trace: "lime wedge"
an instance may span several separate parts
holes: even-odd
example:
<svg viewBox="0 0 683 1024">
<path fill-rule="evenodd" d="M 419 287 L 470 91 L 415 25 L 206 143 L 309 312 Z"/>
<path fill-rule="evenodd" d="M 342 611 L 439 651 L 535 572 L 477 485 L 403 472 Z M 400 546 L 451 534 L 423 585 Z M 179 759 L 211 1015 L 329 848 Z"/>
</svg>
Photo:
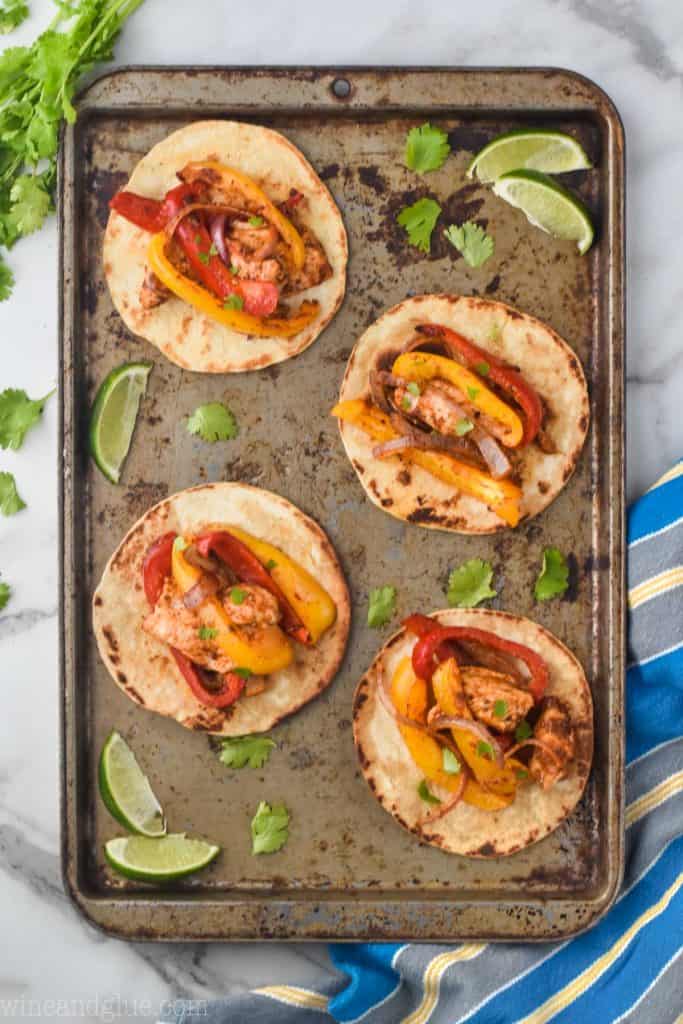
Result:
<svg viewBox="0 0 683 1024">
<path fill-rule="evenodd" d="M 578 142 L 570 136 L 556 131 L 532 130 L 516 130 L 498 136 L 477 153 L 470 163 L 466 172 L 468 177 L 476 176 L 482 182 L 493 182 L 503 174 L 516 169 L 530 169 L 548 173 L 563 173 L 592 167 L 589 158 Z"/>
<path fill-rule="evenodd" d="M 188 838 L 183 834 L 172 834 L 158 839 L 140 836 L 120 837 L 108 841 L 104 847 L 105 856 L 110 865 L 119 873 L 129 878 L 153 882 L 161 882 L 180 878 L 206 867 L 220 852 L 220 847 L 200 840 Z"/>
<path fill-rule="evenodd" d="M 141 399 L 146 390 L 147 380 L 153 364 L 148 362 L 127 363 L 111 371 L 100 386 L 92 410 L 90 425 L 90 449 L 97 466 L 111 482 L 118 483 L 122 465 L 128 453 Z"/>
<path fill-rule="evenodd" d="M 493 185 L 493 191 L 501 198 L 523 211 L 530 222 L 558 239 L 575 241 L 580 253 L 584 254 L 591 246 L 594 236 L 594 231 L 588 210 L 576 196 L 544 174 L 529 170 L 515 170 L 502 175 Z"/>
<path fill-rule="evenodd" d="M 99 788 L 102 799 L 112 816 L 131 832 L 148 837 L 158 837 L 165 834 L 166 826 L 162 809 L 146 777 L 143 773 L 132 751 L 119 733 L 113 731 L 105 743 L 100 756 L 99 767 Z"/>
</svg>

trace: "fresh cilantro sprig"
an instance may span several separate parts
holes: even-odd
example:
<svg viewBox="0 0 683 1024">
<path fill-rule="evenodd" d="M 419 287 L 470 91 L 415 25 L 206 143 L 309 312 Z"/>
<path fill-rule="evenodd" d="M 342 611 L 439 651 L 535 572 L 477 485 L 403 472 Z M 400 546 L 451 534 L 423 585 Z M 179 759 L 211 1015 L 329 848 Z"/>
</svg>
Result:
<svg viewBox="0 0 683 1024">
<path fill-rule="evenodd" d="M 48 28 L 29 46 L 7 48 L 0 56 L 0 245 L 8 249 L 21 237 L 38 230 L 53 207 L 59 129 L 62 118 L 73 124 L 77 115 L 72 100 L 82 76 L 97 64 L 112 59 L 114 44 L 126 19 L 139 7 L 143 0 L 59 0 L 57 13 Z M 0 9 L 0 32 L 15 27 L 25 15 L 26 5 L 22 0 L 4 0 Z M 0 301 L 9 297 L 14 282 L 12 274 L 0 253 Z"/>
<path fill-rule="evenodd" d="M 493 570 L 491 563 L 476 558 L 468 561 L 452 571 L 449 577 L 447 593 L 447 600 L 451 607 L 471 608 L 490 598 L 497 597 L 497 592 L 492 588 Z"/>
<path fill-rule="evenodd" d="M 223 740 L 219 757 L 220 761 L 227 766 L 240 769 L 248 765 L 251 768 L 258 769 L 264 766 L 269 759 L 272 750 L 276 748 L 276 743 L 268 736 L 255 736 L 235 737 Z"/>
<path fill-rule="evenodd" d="M 447 239 L 462 255 L 466 263 L 473 268 L 477 268 L 487 261 L 494 252 L 495 244 L 493 238 L 487 234 L 480 226 L 467 220 L 459 226 L 453 224 L 444 230 L 444 234 Z"/>
<path fill-rule="evenodd" d="M 569 574 L 569 568 L 564 557 L 558 548 L 552 547 L 544 548 L 542 568 L 535 584 L 534 593 L 536 601 L 545 601 L 564 594 L 568 588 Z"/>
<path fill-rule="evenodd" d="M 190 433 L 201 437 L 204 441 L 211 442 L 222 440 L 233 440 L 238 436 L 239 430 L 235 416 L 229 408 L 219 401 L 199 406 L 187 420 L 187 428 Z"/>
<path fill-rule="evenodd" d="M 396 588 L 392 586 L 384 586 L 379 588 L 375 588 L 370 591 L 367 621 L 370 628 L 379 628 L 387 624 L 395 612 L 397 593 Z"/>
<path fill-rule="evenodd" d="M 54 391 L 50 392 L 42 398 L 34 400 L 30 400 L 25 390 L 13 389 L 5 389 L 0 395 L 0 447 L 4 449 L 11 449 L 15 450 L 20 448 L 28 431 L 32 427 L 40 420 L 45 404 Z"/>
<path fill-rule="evenodd" d="M 0 34 L 7 34 L 15 29 L 28 17 L 29 11 L 28 4 L 23 0 L 0 0 Z"/>
<path fill-rule="evenodd" d="M 264 801 L 260 801 L 256 813 L 251 823 L 252 845 L 252 851 L 254 855 L 276 852 L 284 846 L 289 836 L 289 825 L 290 815 L 283 803 L 270 805 Z"/>
<path fill-rule="evenodd" d="M 426 803 L 434 805 L 439 805 L 442 801 L 432 793 L 429 789 L 426 779 L 423 779 L 418 785 L 417 790 L 419 797 Z"/>
<path fill-rule="evenodd" d="M 26 504 L 18 493 L 15 478 L 10 472 L 0 472 L 0 514 L 7 516 L 15 514 L 26 507 Z"/>
<path fill-rule="evenodd" d="M 0 581 L 0 611 L 4 609 L 8 602 L 11 594 L 11 589 L 9 585 L 5 582 Z"/>
<path fill-rule="evenodd" d="M 450 150 L 447 133 L 426 123 L 422 125 L 414 127 L 408 132 L 405 150 L 405 163 L 408 168 L 419 173 L 423 173 L 439 169 L 448 157 Z"/>
<path fill-rule="evenodd" d="M 402 208 L 397 217 L 398 222 L 406 231 L 410 243 L 424 253 L 430 253 L 431 236 L 438 218 L 441 212 L 441 206 L 433 199 L 426 197 L 418 200 L 413 204 Z"/>
</svg>

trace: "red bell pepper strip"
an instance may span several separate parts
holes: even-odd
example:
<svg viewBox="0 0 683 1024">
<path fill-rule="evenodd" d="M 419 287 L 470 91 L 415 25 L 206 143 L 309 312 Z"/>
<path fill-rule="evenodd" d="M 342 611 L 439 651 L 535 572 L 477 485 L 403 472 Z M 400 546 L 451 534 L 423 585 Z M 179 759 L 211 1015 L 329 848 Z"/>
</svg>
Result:
<svg viewBox="0 0 683 1024">
<path fill-rule="evenodd" d="M 412 613 L 403 623 L 404 628 L 418 637 L 422 638 L 440 627 L 438 622 L 432 618 L 419 613 Z M 435 655 L 438 662 L 446 660 L 450 657 L 454 657 L 458 660 L 458 653 L 454 645 L 448 642 L 444 642 L 437 650 Z"/>
<path fill-rule="evenodd" d="M 247 680 L 232 672 L 224 673 L 222 677 L 222 690 L 214 692 L 205 687 L 203 670 L 189 659 L 179 650 L 170 645 L 170 650 L 183 677 L 198 700 L 204 704 L 220 708 L 230 706 L 239 698 Z M 176 532 L 169 532 L 160 537 L 148 548 L 143 563 L 143 587 L 148 601 L 153 607 L 157 602 L 163 589 L 165 579 L 172 574 L 172 549 L 176 536 Z"/>
<path fill-rule="evenodd" d="M 489 368 L 486 377 L 510 394 L 523 411 L 524 417 L 524 431 L 521 445 L 528 445 L 534 440 L 540 428 L 543 417 L 543 405 L 536 391 L 526 382 L 521 373 L 451 329 L 441 325 L 431 324 L 422 324 L 417 327 L 418 332 L 429 337 L 441 337 L 449 348 L 464 360 L 466 366 L 477 371 L 477 364 L 486 363 Z"/>
<path fill-rule="evenodd" d="M 198 277 L 213 294 L 224 301 L 234 295 L 241 299 L 245 312 L 260 317 L 266 317 L 273 313 L 279 303 L 279 289 L 274 283 L 260 280 L 240 279 L 230 271 L 215 252 L 210 235 L 202 220 L 194 214 L 190 214 L 177 225 L 174 234 Z M 197 199 L 206 186 L 200 182 L 180 184 L 168 192 L 163 201 L 147 198 L 128 191 L 118 192 L 109 203 L 111 208 L 137 226 L 153 233 L 163 230 L 178 214 L 187 202 Z"/>
<path fill-rule="evenodd" d="M 259 586 L 269 591 L 277 599 L 282 615 L 282 627 L 286 633 L 301 644 L 312 645 L 312 639 L 310 633 L 275 581 L 251 550 L 236 537 L 227 531 L 217 531 L 200 535 L 195 541 L 198 552 L 204 557 L 208 557 L 212 552 L 229 566 L 242 583 Z"/>
<path fill-rule="evenodd" d="M 435 628 L 430 632 L 420 636 L 413 649 L 412 656 L 413 670 L 418 677 L 430 681 L 437 664 L 440 648 L 445 641 L 472 640 L 512 656 L 524 662 L 531 673 L 528 689 L 536 702 L 540 701 L 547 687 L 549 675 L 547 664 L 536 652 L 525 646 L 503 638 L 491 632 L 471 627 L 445 627 L 435 624 Z"/>
</svg>

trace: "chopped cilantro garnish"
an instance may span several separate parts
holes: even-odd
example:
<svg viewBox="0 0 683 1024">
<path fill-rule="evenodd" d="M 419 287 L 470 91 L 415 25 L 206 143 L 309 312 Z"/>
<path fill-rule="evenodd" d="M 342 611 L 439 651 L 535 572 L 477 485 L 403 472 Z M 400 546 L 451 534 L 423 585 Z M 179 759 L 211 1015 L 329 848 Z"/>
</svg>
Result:
<svg viewBox="0 0 683 1024">
<path fill-rule="evenodd" d="M 518 779 L 523 780 L 527 779 L 529 774 L 527 770 L 522 768 L 515 768 L 515 774 Z"/>
<path fill-rule="evenodd" d="M 243 603 L 247 596 L 247 592 L 239 587 L 233 587 L 230 591 L 230 601 L 234 604 L 239 606 Z"/>
<path fill-rule="evenodd" d="M 416 397 L 420 397 L 421 391 L 419 385 L 415 382 L 410 381 L 407 385 L 407 391 L 412 395 Z"/>
<path fill-rule="evenodd" d="M 6 516 L 15 514 L 26 507 L 26 504 L 18 493 L 14 476 L 8 472 L 0 472 L 0 513 Z"/>
<path fill-rule="evenodd" d="M 526 720 L 522 720 L 517 727 L 515 731 L 515 737 L 517 742 L 520 743 L 532 736 L 533 731 L 530 725 Z"/>
<path fill-rule="evenodd" d="M 260 227 L 264 225 L 265 221 L 263 217 L 257 215 L 249 216 L 248 222 L 250 226 L 256 228 Z"/>
<path fill-rule="evenodd" d="M 55 392 L 52 391 L 42 398 L 32 401 L 24 390 L 6 389 L 0 395 L 0 448 L 16 450 L 20 448 L 27 432 L 32 427 L 40 420 L 46 401 Z"/>
<path fill-rule="evenodd" d="M 0 34 L 8 34 L 21 24 L 29 16 L 29 11 L 28 4 L 23 0 L 0 0 Z"/>
<path fill-rule="evenodd" d="M 207 641 L 215 639 L 217 635 L 217 629 L 205 626 L 201 626 L 198 631 L 199 639 L 203 641 Z"/>
<path fill-rule="evenodd" d="M 404 410 L 409 411 L 412 407 L 413 403 L 408 395 L 404 395 L 401 401 L 401 406 Z"/>
<path fill-rule="evenodd" d="M 210 257 L 209 253 L 204 252 L 199 252 L 198 257 L 202 264 L 207 265 L 210 261 Z"/>
<path fill-rule="evenodd" d="M 468 433 L 474 428 L 474 424 L 468 419 L 461 419 L 457 421 L 455 431 L 457 436 L 463 436 Z"/>
<path fill-rule="evenodd" d="M 265 567 L 268 571 L 272 571 L 272 569 L 276 568 L 278 563 L 273 559 L 269 559 L 265 566 Z"/>
<path fill-rule="evenodd" d="M 480 266 L 490 258 L 494 251 L 494 240 L 478 225 L 468 221 L 459 226 L 451 225 L 443 231 L 448 240 L 462 255 L 466 263 L 471 267 L 476 268 Z"/>
<path fill-rule="evenodd" d="M 474 366 L 475 371 L 482 376 L 487 376 L 490 372 L 490 364 L 485 361 L 478 361 Z"/>
<path fill-rule="evenodd" d="M 225 310 L 235 310 L 239 311 L 243 309 L 244 305 L 244 299 L 239 295 L 233 293 L 225 299 L 223 305 Z"/>
<path fill-rule="evenodd" d="M 397 592 L 395 587 L 391 586 L 385 586 L 370 590 L 367 620 L 368 624 L 371 628 L 378 628 L 387 624 L 395 612 Z"/>
<path fill-rule="evenodd" d="M 493 569 L 491 563 L 478 559 L 471 559 L 452 571 L 449 577 L 447 595 L 448 602 L 451 607 L 475 607 L 483 601 L 497 596 L 497 592 L 492 587 Z"/>
<path fill-rule="evenodd" d="M 477 744 L 476 751 L 477 755 L 490 759 L 494 758 L 493 757 L 493 750 L 491 744 L 480 739 Z"/>
<path fill-rule="evenodd" d="M 397 216 L 397 221 L 406 231 L 410 243 L 425 253 L 429 253 L 432 233 L 441 210 L 439 203 L 432 199 L 424 197 L 420 199 L 410 206 L 404 207 Z"/>
<path fill-rule="evenodd" d="M 239 272 L 239 267 L 233 264 L 231 264 L 229 268 L 230 273 L 234 276 L 238 276 L 240 271 Z"/>
<path fill-rule="evenodd" d="M 184 551 L 188 546 L 187 541 L 183 537 L 179 535 L 174 539 L 173 546 L 173 550 L 180 552 Z"/>
<path fill-rule="evenodd" d="M 442 766 L 444 771 L 449 774 L 458 774 L 461 770 L 461 764 L 453 752 L 448 747 L 442 747 Z"/>
<path fill-rule="evenodd" d="M 204 441 L 211 442 L 233 440 L 238 436 L 239 429 L 234 414 L 224 403 L 215 402 L 199 406 L 189 418 L 187 422 L 187 429 L 190 433 L 201 437 Z"/>
<path fill-rule="evenodd" d="M 474 401 L 480 392 L 479 388 L 468 386 L 467 389 L 467 394 L 470 400 Z"/>
<path fill-rule="evenodd" d="M 251 823 L 252 845 L 252 854 L 263 854 L 277 852 L 287 842 L 290 815 L 283 803 L 270 805 L 264 801 L 260 801 L 256 813 Z"/>
<path fill-rule="evenodd" d="M 568 588 L 569 574 L 569 568 L 565 559 L 561 552 L 555 547 L 544 548 L 542 569 L 537 579 L 534 590 L 535 601 L 545 601 L 564 594 Z"/>
<path fill-rule="evenodd" d="M 234 674 L 244 679 L 249 679 L 253 674 L 252 670 L 246 667 L 238 667 L 231 670 Z"/>
<path fill-rule="evenodd" d="M 419 173 L 423 173 L 440 169 L 450 153 L 450 147 L 447 134 L 441 130 L 426 123 L 422 125 L 414 127 L 408 132 L 405 150 L 405 163 L 408 168 Z"/>
<path fill-rule="evenodd" d="M 508 707 L 507 702 L 503 700 L 496 700 L 494 704 L 493 711 L 493 715 L 498 718 L 503 718 L 507 715 Z"/>
<path fill-rule="evenodd" d="M 436 805 L 441 804 L 442 801 L 430 792 L 426 781 L 424 778 L 417 787 L 417 791 L 420 798 L 425 802 L 429 804 L 434 804 Z"/>
<path fill-rule="evenodd" d="M 212 256 L 217 256 L 218 254 L 218 250 L 215 244 L 212 244 L 209 250 L 209 255 Z"/>
<path fill-rule="evenodd" d="M 233 737 L 222 741 L 219 758 L 222 763 L 230 767 L 240 769 L 246 766 L 257 769 L 263 767 L 268 760 L 272 751 L 277 745 L 270 737 L 253 735 L 242 737 Z"/>
</svg>

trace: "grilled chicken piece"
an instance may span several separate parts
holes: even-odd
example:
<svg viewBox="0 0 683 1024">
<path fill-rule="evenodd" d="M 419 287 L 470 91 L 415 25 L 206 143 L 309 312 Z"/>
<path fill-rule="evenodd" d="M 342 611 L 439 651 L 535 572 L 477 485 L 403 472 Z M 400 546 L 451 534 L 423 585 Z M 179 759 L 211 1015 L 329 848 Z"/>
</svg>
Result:
<svg viewBox="0 0 683 1024">
<path fill-rule="evenodd" d="M 140 302 L 143 308 L 147 310 L 154 308 L 162 304 L 171 296 L 171 292 L 167 289 L 150 269 L 146 268 L 142 286 L 140 292 Z"/>
<path fill-rule="evenodd" d="M 256 585 L 239 584 L 225 591 L 222 596 L 222 604 L 231 621 L 236 625 L 243 626 L 260 627 L 277 624 L 282 616 L 277 599 L 266 589 Z"/>
<path fill-rule="evenodd" d="M 544 790 L 548 790 L 565 775 L 565 769 L 574 757 L 575 749 L 574 733 L 569 710 L 560 699 L 553 697 L 546 697 L 543 701 L 540 715 L 534 728 L 534 738 L 542 742 L 555 754 L 555 758 L 539 747 L 534 747 L 529 766 L 530 774 L 541 786 Z"/>
<path fill-rule="evenodd" d="M 531 694 L 515 685 L 512 676 L 494 670 L 478 666 L 465 666 L 460 669 L 467 702 L 474 717 L 489 727 L 504 733 L 513 732 L 531 709 L 534 702 Z"/>
<path fill-rule="evenodd" d="M 305 248 L 305 258 L 303 267 L 298 271 L 290 269 L 288 279 L 283 289 L 285 295 L 303 291 L 316 286 L 329 279 L 333 272 L 322 245 L 313 232 L 306 226 L 290 217 L 303 240 Z"/>
<path fill-rule="evenodd" d="M 219 648 L 215 639 L 203 639 L 200 633 L 202 622 L 196 610 L 187 609 L 177 587 L 169 576 L 165 582 L 161 595 L 153 610 L 142 623 L 142 628 L 157 639 L 176 648 L 197 664 L 209 670 L 221 673 L 229 672 L 235 665 Z"/>
<path fill-rule="evenodd" d="M 424 385 L 418 395 L 414 395 L 402 387 L 395 388 L 394 399 L 399 409 L 421 420 L 433 429 L 443 434 L 456 434 L 457 424 L 463 420 L 463 410 L 471 420 L 500 441 L 504 439 L 505 429 L 500 422 L 480 412 L 457 387 L 445 381 L 435 379 Z"/>
</svg>

